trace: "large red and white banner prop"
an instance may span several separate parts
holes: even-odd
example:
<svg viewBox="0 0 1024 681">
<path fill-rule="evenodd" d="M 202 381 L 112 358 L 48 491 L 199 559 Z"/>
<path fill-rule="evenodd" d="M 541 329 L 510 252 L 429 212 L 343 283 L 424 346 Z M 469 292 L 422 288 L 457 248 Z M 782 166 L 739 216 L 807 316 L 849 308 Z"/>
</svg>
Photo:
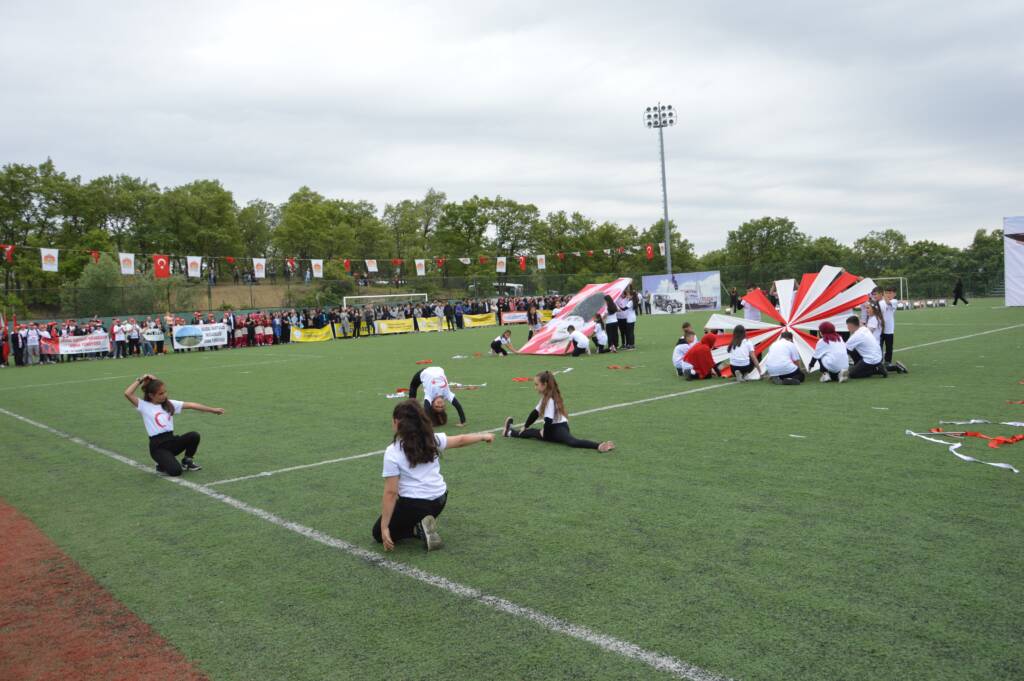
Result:
<svg viewBox="0 0 1024 681">
<path fill-rule="evenodd" d="M 1005 306 L 1024 306 L 1024 216 L 1004 218 L 1004 266 Z"/>
<path fill-rule="evenodd" d="M 779 309 L 775 308 L 759 288 L 741 298 L 775 322 L 757 321 L 721 314 L 712 315 L 704 328 L 724 331 L 719 334 L 712 354 L 716 364 L 727 359 L 733 328 L 738 325 L 744 326 L 747 338 L 754 344 L 757 353 L 762 353 L 787 329 L 793 333 L 795 344 L 805 365 L 809 365 L 813 351 L 818 339 L 807 331 L 816 331 L 822 321 L 831 321 L 840 332 L 846 330 L 845 319 L 855 307 L 865 302 L 875 283 L 869 278 L 861 279 L 840 268 L 825 265 L 818 274 L 804 274 L 798 286 L 793 279 L 779 280 L 775 282 L 779 300 Z"/>
<path fill-rule="evenodd" d="M 589 337 L 593 334 L 595 326 L 593 319 L 595 315 L 606 311 L 605 294 L 616 300 L 633 281 L 629 278 L 621 278 L 612 282 L 603 284 L 589 284 L 582 289 L 563 307 L 556 311 L 551 320 L 519 350 L 524 354 L 557 355 L 565 354 L 569 350 L 570 342 L 567 327 L 572 325 Z"/>
</svg>

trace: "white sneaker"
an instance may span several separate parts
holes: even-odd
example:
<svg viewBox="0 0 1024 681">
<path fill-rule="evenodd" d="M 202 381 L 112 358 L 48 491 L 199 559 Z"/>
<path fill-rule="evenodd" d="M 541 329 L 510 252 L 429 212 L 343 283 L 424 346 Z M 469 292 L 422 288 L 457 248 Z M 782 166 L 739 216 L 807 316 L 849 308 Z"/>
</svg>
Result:
<svg viewBox="0 0 1024 681">
<path fill-rule="evenodd" d="M 822 372 L 820 378 L 820 382 L 822 383 L 826 383 L 831 381 L 830 375 L 826 372 Z"/>
<path fill-rule="evenodd" d="M 427 551 L 432 551 L 443 547 L 443 541 L 437 533 L 436 520 L 433 516 L 427 515 L 420 521 L 418 531 L 424 546 Z"/>
<path fill-rule="evenodd" d="M 743 382 L 746 380 L 742 373 L 738 372 L 734 372 L 734 378 L 736 382 Z"/>
<path fill-rule="evenodd" d="M 844 371 L 840 372 L 838 382 L 841 383 L 847 381 L 849 377 L 848 372 L 848 370 L 842 370 Z"/>
</svg>

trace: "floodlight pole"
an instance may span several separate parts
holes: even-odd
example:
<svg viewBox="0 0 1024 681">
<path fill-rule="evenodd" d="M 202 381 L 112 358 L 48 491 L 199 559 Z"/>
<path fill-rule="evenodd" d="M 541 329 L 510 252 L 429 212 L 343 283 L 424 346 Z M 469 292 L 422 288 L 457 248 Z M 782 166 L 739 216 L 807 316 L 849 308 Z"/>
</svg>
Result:
<svg viewBox="0 0 1024 681">
<path fill-rule="evenodd" d="M 656 106 L 646 108 L 645 115 L 647 128 L 658 128 L 661 172 L 661 180 L 663 200 L 663 215 L 666 273 L 672 275 L 670 229 L 667 204 L 667 190 L 663 133 L 664 128 L 675 124 L 675 114 L 672 105 L 663 105 L 659 102 Z"/>
</svg>

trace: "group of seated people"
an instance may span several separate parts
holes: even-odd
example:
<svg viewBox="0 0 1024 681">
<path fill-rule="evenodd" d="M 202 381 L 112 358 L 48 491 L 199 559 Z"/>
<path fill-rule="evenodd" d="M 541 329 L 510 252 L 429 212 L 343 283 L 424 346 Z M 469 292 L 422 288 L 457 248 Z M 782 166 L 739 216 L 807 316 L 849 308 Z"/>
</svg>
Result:
<svg viewBox="0 0 1024 681">
<path fill-rule="evenodd" d="M 847 335 L 845 339 L 828 320 L 818 326 L 818 339 L 808 366 L 802 368 L 802 361 L 790 330 L 783 330 L 760 359 L 742 324 L 733 329 L 728 346 L 728 368 L 736 381 L 770 379 L 774 384 L 797 385 L 804 383 L 806 373 L 819 364 L 821 369 L 821 382 L 844 382 L 849 379 L 868 378 L 876 375 L 886 378 L 890 372 L 908 373 L 906 367 L 898 361 L 888 364 L 884 361 L 882 349 L 875 335 L 863 324 L 857 315 L 846 318 Z M 678 375 L 689 380 L 699 380 L 723 375 L 725 362 L 715 363 L 712 352 L 718 343 L 718 335 L 712 330 L 706 331 L 698 342 L 691 323 L 683 324 L 683 334 L 673 349 L 672 362 Z"/>
</svg>

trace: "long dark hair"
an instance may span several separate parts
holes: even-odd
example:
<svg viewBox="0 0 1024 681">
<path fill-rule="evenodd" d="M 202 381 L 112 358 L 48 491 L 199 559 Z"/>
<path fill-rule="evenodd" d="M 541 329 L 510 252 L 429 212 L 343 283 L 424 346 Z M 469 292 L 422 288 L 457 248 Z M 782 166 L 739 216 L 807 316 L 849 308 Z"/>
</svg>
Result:
<svg viewBox="0 0 1024 681">
<path fill-rule="evenodd" d="M 607 309 L 607 314 L 615 314 L 618 310 L 618 308 L 611 296 L 605 293 L 604 298 Z"/>
<path fill-rule="evenodd" d="M 410 466 L 414 467 L 420 464 L 429 463 L 438 458 L 439 454 L 433 428 L 421 405 L 414 400 L 406 400 L 397 405 L 393 411 L 393 419 L 398 423 L 393 441 L 399 443 L 403 450 Z"/>
<path fill-rule="evenodd" d="M 148 402 L 152 402 L 151 397 L 155 395 L 165 384 L 160 379 L 152 378 L 144 381 L 141 385 L 143 391 L 144 399 Z M 167 398 L 160 406 L 170 415 L 174 415 L 174 407 Z"/>
<path fill-rule="evenodd" d="M 537 376 L 544 388 L 541 403 L 540 414 L 543 416 L 549 400 L 554 400 L 556 416 L 560 414 L 564 416 L 566 415 L 563 399 L 561 395 L 559 387 L 553 375 L 550 371 L 541 371 Z"/>
<path fill-rule="evenodd" d="M 739 347 L 746 338 L 746 332 L 745 327 L 741 325 L 738 325 L 734 327 L 732 338 L 729 345 L 729 352 Z"/>
</svg>

